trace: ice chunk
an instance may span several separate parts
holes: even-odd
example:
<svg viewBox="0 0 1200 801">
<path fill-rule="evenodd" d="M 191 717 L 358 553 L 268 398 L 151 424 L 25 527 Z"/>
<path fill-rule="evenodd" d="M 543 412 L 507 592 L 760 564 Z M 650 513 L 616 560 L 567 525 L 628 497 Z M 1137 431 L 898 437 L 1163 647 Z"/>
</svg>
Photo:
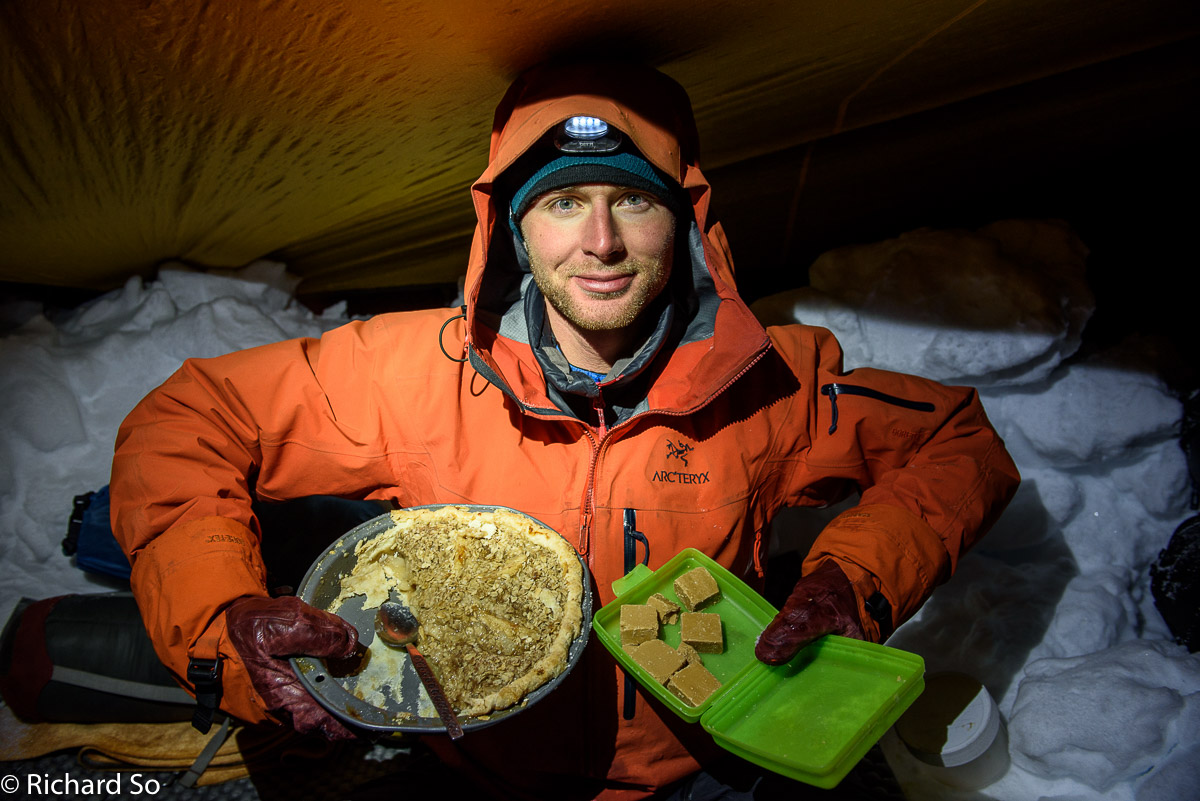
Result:
<svg viewBox="0 0 1200 801">
<path fill-rule="evenodd" d="M 262 260 L 225 275 L 194 271 L 181 264 L 169 264 L 160 269 L 159 280 L 182 312 L 224 298 L 229 298 L 255 307 L 266 313 L 282 311 L 293 303 L 293 293 L 300 280 L 287 274 L 285 264 Z"/>
<path fill-rule="evenodd" d="M 1166 761 L 1171 744 L 1186 732 L 1193 743 L 1200 730 L 1200 706 L 1188 698 L 1200 691 L 1200 662 L 1180 647 L 1164 642 L 1133 641 L 1091 654 L 1065 659 L 1044 659 L 1029 665 L 1015 701 L 1009 727 L 1013 761 L 1024 769 L 1049 778 L 1072 777 L 1102 791 L 1150 772 Z"/>
</svg>

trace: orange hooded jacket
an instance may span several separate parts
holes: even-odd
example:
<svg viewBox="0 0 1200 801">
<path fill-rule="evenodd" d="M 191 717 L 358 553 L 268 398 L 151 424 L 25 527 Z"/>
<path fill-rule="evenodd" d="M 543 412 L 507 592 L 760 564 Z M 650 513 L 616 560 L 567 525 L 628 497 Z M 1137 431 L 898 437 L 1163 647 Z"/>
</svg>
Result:
<svg viewBox="0 0 1200 801">
<path fill-rule="evenodd" d="M 189 655 L 224 658 L 224 710 L 250 722 L 270 719 L 225 634 L 223 608 L 236 598 L 266 594 L 259 530 L 250 503 L 322 494 L 385 500 L 400 506 L 453 502 L 506 505 L 526 512 L 560 531 L 585 557 L 595 579 L 596 607 L 613 599 L 611 583 L 625 573 L 624 509 L 634 509 L 653 569 L 685 547 L 696 547 L 754 585 L 761 586 L 768 523 L 783 506 L 822 506 L 860 490 L 860 503 L 827 526 L 806 558 L 805 569 L 833 557 L 852 581 L 861 602 L 881 592 L 897 624 L 911 616 L 1003 509 L 1020 479 L 973 391 L 870 368 L 843 373 L 840 348 L 829 331 L 796 324 L 764 330 L 734 291 L 731 259 L 721 229 L 708 223 L 709 188 L 697 164 L 697 142 L 688 99 L 678 84 L 650 69 L 553 65 L 527 74 L 510 89 L 497 110 L 487 169 L 471 190 L 478 219 L 467 275 L 465 320 L 441 309 L 379 316 L 339 328 L 318 339 L 291 340 L 214 359 L 191 360 L 133 410 L 118 434 L 111 487 L 113 530 L 131 558 L 133 588 L 161 659 L 183 682 Z M 526 319 L 527 274 L 519 268 L 497 179 L 555 125 L 573 115 L 599 116 L 621 131 L 656 168 L 682 186 L 681 240 L 672 274 L 675 321 L 663 346 L 637 373 L 592 387 L 583 406 L 565 402 Z M 622 673 L 603 647 L 593 641 L 580 664 L 551 698 L 506 722 L 472 734 L 445 755 L 516 796 L 640 798 L 694 771 L 714 748 L 711 738 L 637 692 L 635 715 L 624 720 Z M 879 638 L 881 628 L 863 607 L 868 636 Z"/>
</svg>

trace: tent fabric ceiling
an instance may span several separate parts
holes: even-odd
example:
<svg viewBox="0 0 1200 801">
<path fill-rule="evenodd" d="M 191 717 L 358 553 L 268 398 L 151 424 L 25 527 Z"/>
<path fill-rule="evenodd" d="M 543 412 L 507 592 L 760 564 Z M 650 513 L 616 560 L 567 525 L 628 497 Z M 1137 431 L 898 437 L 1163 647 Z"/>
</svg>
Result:
<svg viewBox="0 0 1200 801">
<path fill-rule="evenodd" d="M 107 290 L 169 258 L 214 267 L 236 267 L 270 254 L 287 262 L 309 292 L 452 282 L 459 275 L 473 223 L 467 189 L 484 165 L 493 105 L 519 70 L 564 53 L 614 52 L 652 62 L 684 84 L 694 101 L 707 170 L 736 167 L 761 156 L 1186 39 L 1198 31 L 1196 3 L 1141 0 L 799 0 L 768 2 L 725 0 L 459 2 L 270 0 L 8 0 L 0 5 L 0 171 L 0 281 Z"/>
</svg>

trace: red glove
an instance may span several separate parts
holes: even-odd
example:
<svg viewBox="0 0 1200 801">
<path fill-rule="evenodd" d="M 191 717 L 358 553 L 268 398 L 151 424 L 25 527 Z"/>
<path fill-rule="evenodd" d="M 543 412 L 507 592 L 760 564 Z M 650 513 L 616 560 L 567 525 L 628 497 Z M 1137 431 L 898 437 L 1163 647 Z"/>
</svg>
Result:
<svg viewBox="0 0 1200 801">
<path fill-rule="evenodd" d="M 858 610 L 859 602 L 852 585 L 839 566 L 831 559 L 820 563 L 816 569 L 799 580 L 783 608 L 761 634 L 756 644 L 755 655 L 762 662 L 773 665 L 783 664 L 792 658 L 798 651 L 818 638 L 827 634 L 836 634 L 861 640 L 866 639 Z"/>
<path fill-rule="evenodd" d="M 275 598 L 253 597 L 239 599 L 229 606 L 225 613 L 229 639 L 244 663 L 252 684 L 264 701 L 268 710 L 290 721 L 298 733 L 318 732 L 330 740 L 356 739 L 356 735 L 325 710 L 302 685 L 284 658 L 292 656 L 347 657 L 355 651 L 359 635 L 352 625 L 337 616 L 318 609 L 293 596 Z"/>
</svg>

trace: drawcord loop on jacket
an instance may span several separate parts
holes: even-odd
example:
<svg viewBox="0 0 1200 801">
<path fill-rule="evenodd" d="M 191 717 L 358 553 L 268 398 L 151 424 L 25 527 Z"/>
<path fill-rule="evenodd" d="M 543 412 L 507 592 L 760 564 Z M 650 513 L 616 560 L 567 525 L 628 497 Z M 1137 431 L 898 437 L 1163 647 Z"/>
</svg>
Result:
<svg viewBox="0 0 1200 801">
<path fill-rule="evenodd" d="M 461 318 L 465 319 L 467 315 L 467 305 L 460 306 L 460 313 L 446 320 L 439 331 L 439 347 L 446 358 L 451 361 L 461 363 L 468 361 L 468 358 L 457 358 L 450 356 L 443 344 L 444 329 L 452 322 Z"/>
</svg>

